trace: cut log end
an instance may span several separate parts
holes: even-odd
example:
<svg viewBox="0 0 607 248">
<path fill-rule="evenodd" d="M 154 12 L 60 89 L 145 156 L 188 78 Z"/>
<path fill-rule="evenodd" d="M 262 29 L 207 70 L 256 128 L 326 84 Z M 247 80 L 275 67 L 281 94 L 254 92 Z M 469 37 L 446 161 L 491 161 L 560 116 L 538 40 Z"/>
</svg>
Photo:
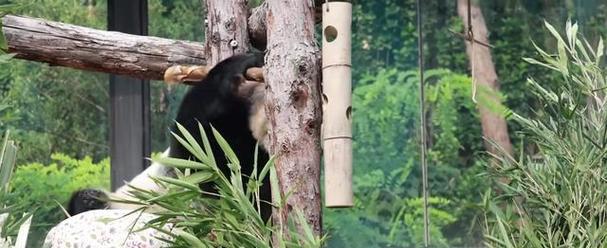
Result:
<svg viewBox="0 0 607 248">
<path fill-rule="evenodd" d="M 165 71 L 164 76 L 164 81 L 169 84 L 173 84 L 182 83 L 189 84 L 186 82 L 196 82 L 200 81 L 206 77 L 210 69 L 205 66 L 192 66 L 176 65 L 170 67 Z"/>
<path fill-rule="evenodd" d="M 257 67 L 253 67 L 246 70 L 245 78 L 252 81 L 263 82 L 264 82 L 263 68 Z"/>
</svg>

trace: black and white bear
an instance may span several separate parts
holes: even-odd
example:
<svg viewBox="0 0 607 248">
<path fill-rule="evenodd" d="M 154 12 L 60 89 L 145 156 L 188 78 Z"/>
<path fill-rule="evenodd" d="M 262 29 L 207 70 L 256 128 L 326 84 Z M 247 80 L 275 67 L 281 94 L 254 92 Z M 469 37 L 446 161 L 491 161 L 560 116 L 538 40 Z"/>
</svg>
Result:
<svg viewBox="0 0 607 248">
<path fill-rule="evenodd" d="M 255 156 L 255 148 L 257 143 L 264 145 L 267 133 L 266 124 L 267 120 L 264 112 L 265 88 L 263 83 L 245 80 L 246 70 L 252 67 L 263 67 L 264 54 L 244 54 L 233 56 L 222 61 L 212 68 L 204 79 L 196 84 L 187 92 L 182 101 L 175 121 L 183 126 L 195 137 L 199 137 L 198 123 L 202 124 L 207 134 L 211 134 L 211 124 L 222 135 L 237 155 L 241 164 L 244 183 L 252 172 Z M 89 210 L 106 208 L 113 209 L 131 209 L 139 207 L 108 201 L 108 194 L 102 191 L 94 189 L 84 189 L 73 193 L 68 206 L 68 214 L 73 215 Z M 143 172 L 130 181 L 129 184 L 138 188 L 156 191 L 162 190 L 155 182 L 151 180 L 149 176 L 166 176 L 172 174 L 172 169 L 155 162 Z M 195 159 L 172 135 L 170 145 L 163 155 L 183 159 Z M 208 135 L 217 164 L 226 176 L 230 175 L 226 159 L 221 149 L 212 136 Z M 266 177 L 260 190 L 260 197 L 263 202 L 271 202 L 270 186 Z M 125 185 L 110 194 L 114 198 L 128 198 L 129 187 Z M 268 153 L 263 149 L 259 149 L 257 164 L 264 165 L 269 158 Z M 261 212 L 263 218 L 267 220 L 271 214 L 271 206 L 267 203 L 262 203 Z M 213 184 L 201 185 L 202 190 L 214 192 Z M 180 134 L 175 124 L 170 131 Z"/>
</svg>

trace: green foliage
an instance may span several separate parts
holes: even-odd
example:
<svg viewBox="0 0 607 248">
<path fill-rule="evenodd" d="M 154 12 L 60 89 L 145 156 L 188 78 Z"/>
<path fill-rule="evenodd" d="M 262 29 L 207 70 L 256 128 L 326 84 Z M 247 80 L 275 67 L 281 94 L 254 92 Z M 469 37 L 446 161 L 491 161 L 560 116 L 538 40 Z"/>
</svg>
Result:
<svg viewBox="0 0 607 248">
<path fill-rule="evenodd" d="M 355 79 L 362 75 L 369 73 L 373 74 L 382 68 L 391 67 L 402 69 L 407 65 L 411 65 L 415 64 L 417 51 L 416 46 L 417 44 L 415 32 L 415 14 L 414 1 L 409 0 L 405 1 L 393 0 L 386 1 L 353 1 L 353 26 L 352 49 L 357 52 L 352 53 L 354 69 L 353 70 Z"/>
<path fill-rule="evenodd" d="M 607 201 L 605 190 L 607 184 L 605 167 L 607 159 L 607 118 L 605 106 L 607 99 L 604 92 L 606 85 L 603 58 L 605 48 L 602 39 L 598 40 L 598 45 L 592 45 L 584 39 L 578 38 L 578 25 L 567 22 L 565 34 L 561 36 L 554 27 L 546 22 L 546 27 L 556 40 L 557 50 L 550 53 L 536 46 L 539 55 L 538 59 L 524 59 L 529 63 L 549 69 L 560 74 L 559 79 L 542 83 L 532 78 L 528 79 L 529 85 L 542 107 L 532 119 L 518 114 L 513 115 L 513 119 L 523 126 L 527 140 L 536 147 L 536 154 L 522 155 L 517 159 L 504 159 L 494 176 L 510 179 L 511 183 L 503 186 L 503 193 L 485 203 L 489 211 L 488 215 L 487 246 L 492 247 L 604 247 L 607 243 L 607 226 L 605 220 Z"/>
<path fill-rule="evenodd" d="M 15 205 L 8 205 L 7 199 L 10 195 L 9 191 L 11 177 L 15 166 L 15 160 L 17 153 L 17 147 L 15 146 L 15 142 L 9 139 L 9 133 L 7 131 L 3 140 L 0 152 L 0 247 L 5 248 L 25 248 L 26 243 L 32 218 L 32 215 L 18 210 Z M 12 241 L 14 237 L 16 241 Z"/>
<path fill-rule="evenodd" d="M 200 1 L 178 0 L 153 0 L 148 2 L 149 14 L 149 31 L 150 35 L 169 38 L 194 41 L 204 41 L 204 29 L 200 27 L 202 23 L 201 14 L 204 11 Z"/>
<path fill-rule="evenodd" d="M 388 68 L 402 70 L 410 70 L 417 67 L 417 42 L 415 0 L 401 0 L 371 1 L 353 0 L 352 50 L 353 82 L 357 85 L 365 74 L 375 74 L 380 71 Z M 467 57 L 463 48 L 464 44 L 462 40 L 448 31 L 461 29 L 461 22 L 456 13 L 456 1 L 441 0 L 424 2 L 422 15 L 424 19 L 423 24 L 426 68 L 448 68 L 457 72 L 467 72 Z"/>
<path fill-rule="evenodd" d="M 329 245 L 333 247 L 417 247 L 423 239 L 420 195 L 418 139 L 419 112 L 417 96 L 418 74 L 413 71 L 404 72 L 393 69 L 365 75 L 353 92 L 354 132 L 354 152 L 356 173 L 354 177 L 356 204 L 353 210 L 325 210 L 325 222 L 330 234 Z M 433 245 L 443 247 L 466 245 L 470 222 L 477 211 L 472 207 L 485 186 L 476 175 L 482 167 L 475 163 L 475 154 L 483 148 L 475 105 L 471 100 L 470 78 L 445 70 L 428 70 L 427 75 L 427 104 L 429 111 L 429 128 L 431 132 L 428 161 L 431 166 L 430 177 L 432 195 L 431 204 L 431 213 Z"/>
<path fill-rule="evenodd" d="M 225 154 L 213 154 L 209 141 L 201 125 L 199 125 L 202 144 L 198 144 L 193 136 L 181 126 L 179 128 L 181 135 L 174 134 L 185 148 L 193 154 L 200 162 L 173 158 L 156 157 L 154 160 L 170 167 L 182 169 L 175 171 L 179 178 L 158 177 L 152 179 L 168 191 L 164 192 L 154 192 L 134 188 L 129 192 L 138 200 L 142 210 L 152 207 L 161 207 L 160 211 L 154 212 L 159 216 L 146 225 L 152 228 L 161 229 L 168 223 L 172 224 L 175 231 L 167 233 L 175 239 L 169 243 L 174 247 L 321 247 L 323 239 L 314 236 L 312 230 L 298 209 L 294 209 L 286 229 L 289 234 L 277 233 L 282 230 L 280 225 L 272 226 L 271 222 L 264 222 L 256 208 L 260 202 L 259 191 L 263 178 L 269 173 L 273 191 L 279 192 L 277 178 L 272 159 L 261 168 L 259 177 L 256 176 L 257 165 L 253 168 L 254 173 L 246 185 L 243 181 L 238 159 L 228 144 L 214 128 L 212 135 Z M 215 183 L 218 193 L 216 198 L 205 197 L 199 187 L 199 183 Z M 229 165 L 217 165 L 213 157 L 226 155 Z M 274 206 L 283 206 L 284 200 L 276 193 L 273 198 Z M 231 172 L 229 176 L 223 174 L 218 166 L 228 166 Z M 271 246 L 272 242 L 277 242 L 277 246 Z M 304 230 L 300 234 L 295 230 Z M 273 241 L 274 233 L 277 239 Z M 189 173 L 195 168 L 196 172 Z"/>
<path fill-rule="evenodd" d="M 80 160 L 69 157 L 63 154 L 54 154 L 51 156 L 52 162 L 47 165 L 37 163 L 33 163 L 19 166 L 15 172 L 11 191 L 14 195 L 11 201 L 28 206 L 40 206 L 36 212 L 38 220 L 44 220 L 52 223 L 63 218 L 64 214 L 60 209 L 59 205 L 67 202 L 71 193 L 78 189 L 89 187 L 93 187 L 109 189 L 109 159 L 94 163 L 90 156 Z"/>
<path fill-rule="evenodd" d="M 106 123 L 107 109 L 107 77 L 99 73 L 91 73 L 75 70 L 48 66 L 31 62 L 12 60 L 11 63 L 0 64 L 0 93 L 3 103 L 11 107 L 2 112 L 11 118 L 0 118 L 0 128 L 12 130 L 21 147 L 18 165 L 34 161 L 48 163 L 51 154 L 60 151 L 78 157 L 91 155 L 98 159 L 108 156 L 106 143 L 107 127 L 99 123 Z M 15 13 L 29 16 L 38 17 L 96 28 L 105 29 L 105 2 L 97 1 L 97 5 L 90 8 L 79 0 L 48 0 L 32 2 L 27 0 L 13 0 L 15 4 L 28 5 Z"/>
<path fill-rule="evenodd" d="M 402 179 L 398 170 L 389 175 L 385 175 L 382 171 L 376 170 L 355 180 L 356 184 L 356 197 L 355 208 L 348 210 L 327 210 L 325 227 L 330 235 L 330 247 L 416 247 L 423 244 L 423 216 L 422 199 L 418 197 L 403 197 L 391 193 L 402 191 Z M 448 200 L 440 197 L 433 197 L 429 200 L 432 206 L 430 210 L 431 222 L 431 233 L 433 237 L 433 247 L 448 247 L 447 241 L 442 233 L 442 229 L 456 220 L 452 213 L 446 210 L 454 205 Z"/>
<path fill-rule="evenodd" d="M 401 159 L 405 153 L 415 149 L 416 141 L 411 139 L 416 136 L 417 115 L 418 107 L 417 103 L 416 84 L 417 80 L 415 72 L 401 72 L 395 69 L 381 71 L 376 74 L 366 74 L 353 92 L 354 134 L 356 141 L 353 146 L 356 152 L 355 167 L 360 171 L 367 172 L 379 167 L 387 171 L 403 167 L 407 164 L 407 160 Z"/>
<path fill-rule="evenodd" d="M 109 189 L 109 160 L 104 160 L 96 163 L 89 157 L 80 160 L 69 157 L 63 154 L 54 154 L 51 156 L 52 162 L 47 165 L 38 163 L 34 163 L 18 166 L 13 176 L 10 193 L 7 197 L 4 202 L 15 206 L 15 211 L 28 212 L 34 212 L 33 226 L 34 236 L 32 241 L 36 243 L 41 241 L 49 229 L 60 221 L 66 217 L 60 206 L 66 204 L 72 192 L 82 188 L 91 187 Z"/>
<path fill-rule="evenodd" d="M 364 175 L 381 171 L 383 176 L 401 172 L 403 178 L 401 186 L 387 189 L 383 183 L 376 183 L 377 192 L 384 190 L 390 194 L 412 199 L 419 196 L 419 181 L 417 135 L 418 112 L 417 87 L 413 82 L 401 84 L 403 78 L 415 79 L 414 72 L 404 77 L 405 71 L 416 67 L 417 45 L 415 29 L 415 0 L 392 0 L 388 1 L 353 1 L 353 78 L 355 85 L 353 100 L 355 149 L 355 184 L 360 184 Z M 480 196 L 489 187 L 489 182 L 484 182 L 476 175 L 485 172 L 481 154 L 483 142 L 477 113 L 474 105 L 471 101 L 469 80 L 462 76 L 462 81 L 454 78 L 441 82 L 431 80 L 427 83 L 429 130 L 431 134 L 429 155 L 431 194 L 450 200 L 455 207 L 455 222 L 441 229 L 451 246 L 478 246 L 475 237 L 469 238 L 468 230 L 475 227 L 473 222 Z M 563 0 L 552 1 L 479 1 L 489 30 L 492 55 L 501 86 L 500 101 L 520 115 L 528 115 L 542 106 L 533 96 L 525 82 L 528 75 L 534 75 L 539 82 L 550 82 L 560 78 L 559 73 L 529 64 L 521 60 L 521 56 L 532 57 L 535 53 L 530 37 L 546 47 L 557 47 L 549 32 L 538 28 L 545 18 L 561 22 L 568 17 L 584 19 L 590 34 L 588 38 L 596 43 L 599 34 L 604 34 L 605 4 L 598 1 L 576 2 L 571 7 Z M 468 61 L 464 47 L 464 41 L 449 31 L 463 32 L 463 24 L 456 11 L 456 1 L 424 1 L 425 68 L 447 68 L 456 73 L 469 74 Z M 332 232 L 331 247 L 350 247 L 354 244 L 367 244 L 371 247 L 382 246 L 363 242 L 364 236 L 371 240 L 387 240 L 380 224 L 368 225 L 368 219 L 377 217 L 366 214 L 331 210 L 326 212 L 327 226 L 343 225 L 338 232 Z M 488 101 L 483 96 L 496 94 L 481 87 L 477 99 L 480 105 L 490 108 L 493 112 L 508 115 L 500 102 Z M 508 127 L 513 141 L 522 126 L 517 122 L 511 122 Z M 522 150 L 535 150 L 533 145 L 520 144 Z M 371 208 L 383 203 L 379 201 L 366 204 Z M 372 223 L 389 223 L 388 217 Z M 366 195 L 358 194 L 357 199 L 366 199 Z"/>
</svg>

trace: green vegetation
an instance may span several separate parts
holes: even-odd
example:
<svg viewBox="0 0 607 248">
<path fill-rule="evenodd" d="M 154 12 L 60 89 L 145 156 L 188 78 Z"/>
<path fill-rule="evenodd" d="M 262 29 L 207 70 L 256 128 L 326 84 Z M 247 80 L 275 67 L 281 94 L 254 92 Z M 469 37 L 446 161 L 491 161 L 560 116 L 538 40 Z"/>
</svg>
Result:
<svg viewBox="0 0 607 248">
<path fill-rule="evenodd" d="M 510 184 L 503 187 L 503 193 L 486 203 L 489 209 L 488 218 L 487 242 L 489 247 L 604 247 L 607 242 L 607 226 L 605 222 L 607 211 L 606 175 L 607 149 L 607 118 L 605 106 L 607 100 L 604 90 L 607 85 L 603 58 L 605 47 L 601 38 L 596 45 L 578 37 L 578 25 L 567 22 L 565 35 L 558 34 L 554 27 L 546 23 L 547 29 L 553 34 L 557 44 L 556 52 L 547 52 L 538 47 L 539 59 L 525 59 L 531 63 L 560 73 L 560 78 L 547 82 L 541 82 L 531 77 L 528 82 L 542 107 L 542 113 L 531 118 L 515 114 L 512 119 L 521 124 L 525 133 L 523 141 L 536 145 L 537 152 L 532 154 L 523 153 L 517 158 L 503 160 L 499 169 L 495 173 L 496 177 L 509 178 Z M 499 206 L 508 206 L 505 210 Z"/>
<path fill-rule="evenodd" d="M 109 177 L 110 171 L 108 158 L 95 164 L 90 157 L 86 157 L 81 160 L 75 159 L 63 154 L 52 154 L 50 164 L 32 163 L 18 166 L 13 176 L 11 183 L 10 194 L 5 197 L 2 202 L 14 206 L 15 211 L 20 212 L 35 212 L 33 221 L 31 242 L 38 244 L 42 242 L 47 232 L 50 228 L 64 219 L 66 215 L 61 206 L 67 202 L 72 192 L 82 188 L 89 187 L 105 189 L 109 189 Z"/>
<path fill-rule="evenodd" d="M 277 242 L 280 247 L 300 247 L 313 248 L 322 246 L 322 239 L 314 236 L 312 230 L 299 210 L 295 209 L 294 214 L 289 218 L 288 233 L 282 233 L 280 226 L 265 222 L 256 208 L 260 205 L 259 188 L 264 178 L 269 175 L 273 190 L 278 190 L 278 181 L 272 159 L 262 166 L 255 165 L 253 172 L 260 172 L 259 178 L 253 176 L 246 185 L 242 180 L 240 165 L 235 153 L 217 131 L 213 128 L 213 135 L 224 154 L 212 154 L 210 143 L 202 126 L 199 126 L 200 133 L 190 133 L 181 126 L 179 137 L 183 137 L 180 141 L 200 162 L 180 159 L 156 157 L 155 161 L 174 168 L 185 169 L 185 173 L 178 173 L 178 179 L 163 177 L 154 178 L 157 183 L 168 189 L 166 193 L 160 193 L 134 189 L 130 192 L 139 200 L 142 210 L 156 205 L 164 208 L 157 213 L 158 217 L 147 224 L 153 228 L 161 229 L 168 223 L 178 230 L 168 233 L 175 238 L 170 243 L 172 247 L 273 247 L 270 242 Z M 200 197 L 203 193 L 198 186 L 201 183 L 212 183 L 217 185 L 217 198 Z M 225 156 L 229 162 L 231 178 L 226 177 L 215 162 L 214 156 Z M 273 204 L 280 206 L 286 202 L 282 199 L 275 199 L 281 194 L 274 194 Z M 202 144 L 197 143 L 193 135 L 201 135 Z M 296 231 L 297 226 L 303 229 L 305 234 L 300 234 Z M 188 171 L 196 169 L 195 174 Z M 272 240 L 277 231 L 276 240 Z"/>
<path fill-rule="evenodd" d="M 356 207 L 351 210 L 325 210 L 326 228 L 331 237 L 329 241 L 330 247 L 417 247 L 423 240 L 422 204 L 420 196 L 418 134 L 417 130 L 419 111 L 417 99 L 418 75 L 415 71 L 400 71 L 393 69 L 379 72 L 375 75 L 365 75 L 353 93 L 355 144 L 355 177 Z M 461 236 L 449 239 L 448 231 L 457 228 L 469 230 L 472 222 L 458 219 L 473 219 L 474 202 L 478 202 L 482 193 L 487 186 L 477 174 L 483 171 L 482 165 L 477 163 L 474 156 L 482 147 L 479 122 L 470 94 L 470 78 L 445 70 L 428 70 L 427 75 L 427 104 L 432 111 L 430 124 L 433 131 L 431 139 L 436 141 L 428 152 L 428 161 L 431 166 L 429 178 L 434 197 L 431 201 L 431 233 L 435 247 L 448 247 L 453 243 L 461 243 L 465 238 Z M 477 144 L 468 151 L 461 150 L 462 144 Z M 469 235 L 462 231 L 459 235 Z"/>
<path fill-rule="evenodd" d="M 15 166 L 15 161 L 17 153 L 17 148 L 12 140 L 9 139 L 9 132 L 6 132 L 0 147 L 0 247 L 5 248 L 25 248 L 30 226 L 32 221 L 32 214 L 20 210 L 17 204 L 9 204 L 7 200 L 12 194 L 10 191 L 11 176 Z"/>
</svg>

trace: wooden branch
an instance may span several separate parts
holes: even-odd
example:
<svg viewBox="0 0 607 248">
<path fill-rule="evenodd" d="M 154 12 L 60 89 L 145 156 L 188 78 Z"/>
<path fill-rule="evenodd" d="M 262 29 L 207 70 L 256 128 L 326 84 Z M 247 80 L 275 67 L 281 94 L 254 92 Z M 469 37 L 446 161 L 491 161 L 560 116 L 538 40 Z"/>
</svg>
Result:
<svg viewBox="0 0 607 248">
<path fill-rule="evenodd" d="M 265 80 L 263 73 L 263 68 L 254 67 L 247 69 L 247 70 L 245 74 L 245 78 L 249 80 L 261 82 L 264 82 Z"/>
<path fill-rule="evenodd" d="M 7 39 L 9 52 L 15 53 L 17 58 L 47 63 L 53 66 L 64 66 L 78 69 L 103 72 L 130 76 L 145 79 L 162 80 L 165 70 L 173 65 L 206 65 L 207 61 L 202 44 L 193 42 L 167 39 L 155 37 L 131 35 L 118 32 L 105 31 L 33 18 L 12 15 L 8 15 L 2 18 L 2 29 Z"/>
<path fill-rule="evenodd" d="M 171 84 L 178 83 L 189 84 L 187 85 L 194 84 L 202 80 L 206 77 L 211 68 L 208 66 L 188 66 L 177 65 L 169 67 L 165 72 L 164 75 L 164 82 Z M 246 70 L 245 75 L 245 79 L 253 81 L 262 82 L 264 81 L 263 73 L 263 69 L 258 67 L 253 67 Z"/>
<path fill-rule="evenodd" d="M 203 80 L 207 75 L 210 70 L 210 68 L 206 66 L 188 66 L 177 65 L 169 67 L 165 72 L 164 75 L 164 81 L 169 84 L 183 83 L 184 84 L 191 84 Z"/>
<path fill-rule="evenodd" d="M 208 63 L 208 58 L 219 60 L 232 54 L 249 50 L 249 41 L 256 49 L 265 50 L 267 41 L 266 36 L 266 28 L 267 4 L 264 3 L 251 11 L 250 17 L 246 20 L 249 38 L 242 34 L 236 36 L 237 46 L 234 50 L 227 45 L 223 45 L 222 50 L 232 49 L 234 51 L 220 56 L 213 56 L 204 52 L 206 47 L 200 43 L 147 36 L 140 36 L 94 29 L 35 18 L 21 16 L 7 15 L 2 18 L 2 30 L 7 39 L 10 53 L 16 53 L 16 58 L 46 63 L 52 66 L 62 66 L 91 71 L 95 71 L 130 76 L 143 79 L 163 80 L 164 72 L 172 65 L 197 65 L 202 66 L 215 63 Z M 213 35 L 214 42 L 220 42 L 228 44 L 230 40 Z M 234 23 L 225 23 L 226 30 L 233 32 Z M 223 8 L 215 8 L 216 11 Z"/>
</svg>

